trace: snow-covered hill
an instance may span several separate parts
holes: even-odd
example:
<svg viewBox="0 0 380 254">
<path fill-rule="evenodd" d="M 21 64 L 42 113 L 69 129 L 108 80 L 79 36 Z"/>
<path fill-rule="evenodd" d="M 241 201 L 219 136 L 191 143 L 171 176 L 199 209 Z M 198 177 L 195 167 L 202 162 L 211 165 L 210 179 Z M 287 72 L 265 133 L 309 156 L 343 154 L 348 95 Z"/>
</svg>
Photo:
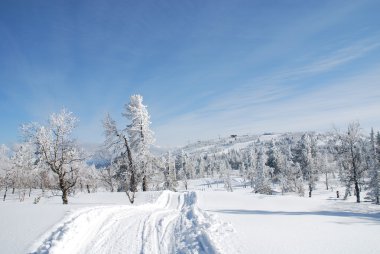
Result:
<svg viewBox="0 0 380 254">
<path fill-rule="evenodd" d="M 297 140 L 304 134 L 301 132 L 296 132 L 292 133 L 266 133 L 258 135 L 232 135 L 228 137 L 222 137 L 218 139 L 215 139 L 200 141 L 186 145 L 176 150 L 182 150 L 190 155 L 194 154 L 211 153 L 209 154 L 218 153 L 225 153 L 231 150 L 242 150 L 247 149 L 253 146 L 257 142 L 269 144 L 273 140 L 275 141 L 281 139 Z"/>
</svg>

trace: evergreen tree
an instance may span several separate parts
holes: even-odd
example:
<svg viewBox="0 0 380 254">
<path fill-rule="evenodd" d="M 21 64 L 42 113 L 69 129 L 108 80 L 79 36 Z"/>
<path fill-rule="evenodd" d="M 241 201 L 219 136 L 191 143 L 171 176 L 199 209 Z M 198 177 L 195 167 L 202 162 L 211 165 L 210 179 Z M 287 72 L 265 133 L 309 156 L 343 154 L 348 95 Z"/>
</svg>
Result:
<svg viewBox="0 0 380 254">
<path fill-rule="evenodd" d="M 177 155 L 175 163 L 176 171 L 176 173 L 179 179 L 183 181 L 186 191 L 188 187 L 188 161 L 187 156 L 183 149 L 181 149 L 180 153 Z"/>
<path fill-rule="evenodd" d="M 269 179 L 270 179 L 270 170 L 265 164 L 265 155 L 263 146 L 261 146 L 257 157 L 256 171 L 255 188 L 255 193 L 268 194 L 272 194 L 272 192 Z"/>
<path fill-rule="evenodd" d="M 221 179 L 223 179 L 225 189 L 230 192 L 234 191 L 233 190 L 232 188 L 231 177 L 231 166 L 228 160 L 227 156 L 221 156 L 219 159 L 219 175 Z"/>
<path fill-rule="evenodd" d="M 380 194 L 380 164 L 378 159 L 378 155 L 376 149 L 379 147 L 376 147 L 375 139 L 373 129 L 371 131 L 370 137 L 369 160 L 369 181 L 368 186 L 369 192 L 369 196 L 376 204 L 380 204 L 379 198 Z"/>
<path fill-rule="evenodd" d="M 248 150 L 245 165 L 246 171 L 245 171 L 247 175 L 246 178 L 249 180 L 251 188 L 254 188 L 255 177 L 256 173 L 257 159 L 257 150 L 253 148 Z"/>
<path fill-rule="evenodd" d="M 154 143 L 153 133 L 150 129 L 150 117 L 147 108 L 143 103 L 143 97 L 140 95 L 131 95 L 129 104 L 125 105 L 125 113 L 122 114 L 132 122 L 127 126 L 127 131 L 136 166 L 138 167 L 138 174 L 141 179 L 142 183 L 142 190 L 146 191 L 148 187 L 148 178 L 150 174 L 149 170 L 149 163 L 151 163 L 150 146 Z"/>
<path fill-rule="evenodd" d="M 164 159 L 165 163 L 163 172 L 164 174 L 164 189 L 175 191 L 177 186 L 176 175 L 174 163 L 171 157 L 171 155 L 170 150 L 165 157 Z"/>
<path fill-rule="evenodd" d="M 270 146 L 267 152 L 267 157 L 266 166 L 272 168 L 273 174 L 272 176 L 271 174 L 272 179 L 276 181 L 275 177 L 279 175 L 280 171 L 279 161 L 280 159 L 280 153 L 276 145 L 274 140 L 272 138 L 270 145 Z"/>
<path fill-rule="evenodd" d="M 303 177 L 308 184 L 309 193 L 309 197 L 312 197 L 312 192 L 315 187 L 315 183 L 317 179 L 318 173 L 315 160 L 316 152 L 316 147 L 312 137 L 307 133 L 305 133 L 298 142 L 296 147 L 293 151 L 293 156 L 295 163 L 299 163 L 300 166 L 303 173 Z"/>
<path fill-rule="evenodd" d="M 6 199 L 8 190 L 10 188 L 12 180 L 12 167 L 10 157 L 10 149 L 6 146 L 2 144 L 0 147 L 0 187 L 5 189 L 4 190 L 3 202 Z"/>
</svg>

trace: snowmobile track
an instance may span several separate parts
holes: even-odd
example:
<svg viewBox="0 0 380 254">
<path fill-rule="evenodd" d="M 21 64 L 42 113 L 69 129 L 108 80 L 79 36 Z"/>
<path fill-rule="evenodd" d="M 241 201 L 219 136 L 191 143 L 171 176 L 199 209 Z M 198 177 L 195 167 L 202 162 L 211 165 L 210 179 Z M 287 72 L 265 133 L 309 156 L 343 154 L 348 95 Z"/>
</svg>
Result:
<svg viewBox="0 0 380 254">
<path fill-rule="evenodd" d="M 31 254 L 89 253 L 95 254 L 114 253 L 138 253 L 142 254 L 157 253 L 178 253 L 182 254 L 195 253 L 211 254 L 220 252 L 210 236 L 210 232 L 206 229 L 210 228 L 210 217 L 196 206 L 197 194 L 194 192 L 176 193 L 168 191 L 164 191 L 155 203 L 138 206 L 105 206 L 84 209 L 72 214 L 51 233 Z"/>
</svg>

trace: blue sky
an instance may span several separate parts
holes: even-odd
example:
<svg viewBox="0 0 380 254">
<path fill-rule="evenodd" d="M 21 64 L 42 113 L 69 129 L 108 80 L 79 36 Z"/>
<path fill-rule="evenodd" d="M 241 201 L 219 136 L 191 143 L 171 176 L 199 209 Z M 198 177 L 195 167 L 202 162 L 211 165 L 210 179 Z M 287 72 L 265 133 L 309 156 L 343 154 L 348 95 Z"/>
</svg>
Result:
<svg viewBox="0 0 380 254">
<path fill-rule="evenodd" d="M 51 113 L 66 107 L 81 119 L 75 135 L 84 143 L 99 143 L 103 141 L 101 120 L 108 111 L 123 128 L 128 122 L 120 115 L 131 94 L 142 94 L 151 114 L 152 126 L 158 145 L 172 146 L 220 135 L 308 130 L 329 130 L 334 125 L 342 127 L 352 120 L 359 120 L 365 131 L 373 126 L 377 131 L 380 127 L 380 1 L 256 1 L 252 0 L 244 1 L 148 1 L 144 0 L 134 1 L 33 1 L 1 0 L 0 5 L 0 143 L 9 144 L 20 140 L 18 129 L 20 124 L 32 121 L 44 122 Z"/>
</svg>

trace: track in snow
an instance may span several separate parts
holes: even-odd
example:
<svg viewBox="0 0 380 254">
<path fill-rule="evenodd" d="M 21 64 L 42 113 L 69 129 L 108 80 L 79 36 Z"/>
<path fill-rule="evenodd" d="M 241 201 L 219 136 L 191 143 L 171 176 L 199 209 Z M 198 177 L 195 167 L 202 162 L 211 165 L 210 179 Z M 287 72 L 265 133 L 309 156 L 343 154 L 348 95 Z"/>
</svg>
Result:
<svg viewBox="0 0 380 254">
<path fill-rule="evenodd" d="M 177 193 L 164 191 L 154 204 L 150 204 L 138 206 L 116 206 L 98 207 L 82 210 L 74 214 L 59 226 L 41 244 L 37 249 L 30 253 L 36 254 L 49 253 L 90 253 L 94 254 L 115 253 L 138 253 L 142 254 L 157 253 L 217 253 L 221 252 L 211 235 L 209 230 L 212 225 L 211 218 L 196 206 L 197 197 L 195 192 Z"/>
</svg>

